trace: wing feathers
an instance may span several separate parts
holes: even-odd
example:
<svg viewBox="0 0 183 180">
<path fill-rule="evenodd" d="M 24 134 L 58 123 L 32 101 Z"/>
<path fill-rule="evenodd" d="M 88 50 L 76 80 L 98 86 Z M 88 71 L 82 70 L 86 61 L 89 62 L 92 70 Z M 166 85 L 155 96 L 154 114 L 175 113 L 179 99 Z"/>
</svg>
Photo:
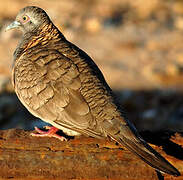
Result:
<svg viewBox="0 0 183 180">
<path fill-rule="evenodd" d="M 63 122 L 67 124 L 71 127 L 75 127 L 79 129 L 87 129 L 91 124 L 95 125 L 93 116 L 92 116 L 88 105 L 82 95 L 80 91 L 81 83 L 78 70 L 75 64 L 69 59 L 65 57 L 57 51 L 53 50 L 42 50 L 38 50 L 31 55 L 27 56 L 25 55 L 20 57 L 16 62 L 16 68 L 15 72 L 16 78 L 16 86 L 15 90 L 18 89 L 17 93 L 20 99 L 33 114 L 50 123 L 54 121 L 61 124 Z"/>
</svg>

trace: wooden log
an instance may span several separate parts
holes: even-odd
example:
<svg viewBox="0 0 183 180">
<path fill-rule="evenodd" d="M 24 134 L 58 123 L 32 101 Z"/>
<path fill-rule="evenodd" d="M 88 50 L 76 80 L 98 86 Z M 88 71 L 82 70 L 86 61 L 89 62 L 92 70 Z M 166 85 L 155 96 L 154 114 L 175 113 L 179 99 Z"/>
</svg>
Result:
<svg viewBox="0 0 183 180">
<path fill-rule="evenodd" d="M 8 179 L 12 178 L 17 179 L 36 179 L 34 180 L 43 179 L 60 179 L 98 179 L 102 180 L 106 179 L 117 180 L 158 180 L 158 176 L 155 170 L 146 164 L 126 149 L 115 145 L 115 143 L 108 140 L 103 140 L 86 137 L 77 137 L 66 142 L 62 142 L 54 138 L 30 137 L 30 131 L 19 130 L 15 129 L 8 130 L 0 130 L 0 179 Z M 183 175 L 183 156 L 179 159 L 165 153 L 161 147 L 153 145 L 153 147 L 175 166 Z M 178 143 L 178 147 L 182 148 L 181 145 L 183 137 L 177 133 L 176 136 L 170 138 L 172 143 Z M 183 176 L 178 177 L 162 174 L 166 180 L 174 179 L 178 180 L 183 179 Z M 181 150 L 179 153 L 181 157 Z"/>
</svg>

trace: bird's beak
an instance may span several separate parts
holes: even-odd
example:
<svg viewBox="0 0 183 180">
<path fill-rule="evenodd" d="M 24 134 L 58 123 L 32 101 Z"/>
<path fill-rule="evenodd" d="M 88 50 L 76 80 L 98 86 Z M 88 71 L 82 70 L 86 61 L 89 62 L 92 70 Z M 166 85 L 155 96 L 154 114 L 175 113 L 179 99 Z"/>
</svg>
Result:
<svg viewBox="0 0 183 180">
<path fill-rule="evenodd" d="M 11 23 L 11 24 L 6 27 L 5 31 L 7 31 L 11 29 L 18 28 L 20 27 L 21 23 L 15 20 L 15 21 Z"/>
</svg>

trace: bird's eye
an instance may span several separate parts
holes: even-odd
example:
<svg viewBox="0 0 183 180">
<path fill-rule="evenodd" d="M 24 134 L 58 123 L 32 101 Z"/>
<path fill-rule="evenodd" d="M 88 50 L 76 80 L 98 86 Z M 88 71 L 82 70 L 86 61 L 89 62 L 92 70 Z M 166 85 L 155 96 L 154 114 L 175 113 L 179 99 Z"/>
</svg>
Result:
<svg viewBox="0 0 183 180">
<path fill-rule="evenodd" d="M 30 18 L 26 15 L 22 16 L 22 18 L 23 22 L 27 22 L 29 19 Z"/>
</svg>

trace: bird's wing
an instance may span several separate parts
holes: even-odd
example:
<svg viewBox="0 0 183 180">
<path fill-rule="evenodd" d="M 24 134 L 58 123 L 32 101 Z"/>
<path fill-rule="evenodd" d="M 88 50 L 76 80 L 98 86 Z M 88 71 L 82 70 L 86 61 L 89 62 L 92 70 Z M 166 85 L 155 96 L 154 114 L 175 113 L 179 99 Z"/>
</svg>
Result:
<svg viewBox="0 0 183 180">
<path fill-rule="evenodd" d="M 90 109 L 87 103 L 84 98 L 80 93 L 81 83 L 79 76 L 79 72 L 77 66 L 68 58 L 64 56 L 55 50 L 47 50 L 39 49 L 33 52 L 35 53 L 28 52 L 20 57 L 17 61 L 16 59 L 14 74 L 15 90 L 17 94 L 22 102 L 28 109 L 31 112 L 36 116 L 52 124 L 52 122 L 59 124 L 78 131 L 87 131 L 82 133 L 95 136 L 96 132 L 92 131 L 89 127 L 94 126 L 96 122 L 91 114 Z"/>
</svg>

